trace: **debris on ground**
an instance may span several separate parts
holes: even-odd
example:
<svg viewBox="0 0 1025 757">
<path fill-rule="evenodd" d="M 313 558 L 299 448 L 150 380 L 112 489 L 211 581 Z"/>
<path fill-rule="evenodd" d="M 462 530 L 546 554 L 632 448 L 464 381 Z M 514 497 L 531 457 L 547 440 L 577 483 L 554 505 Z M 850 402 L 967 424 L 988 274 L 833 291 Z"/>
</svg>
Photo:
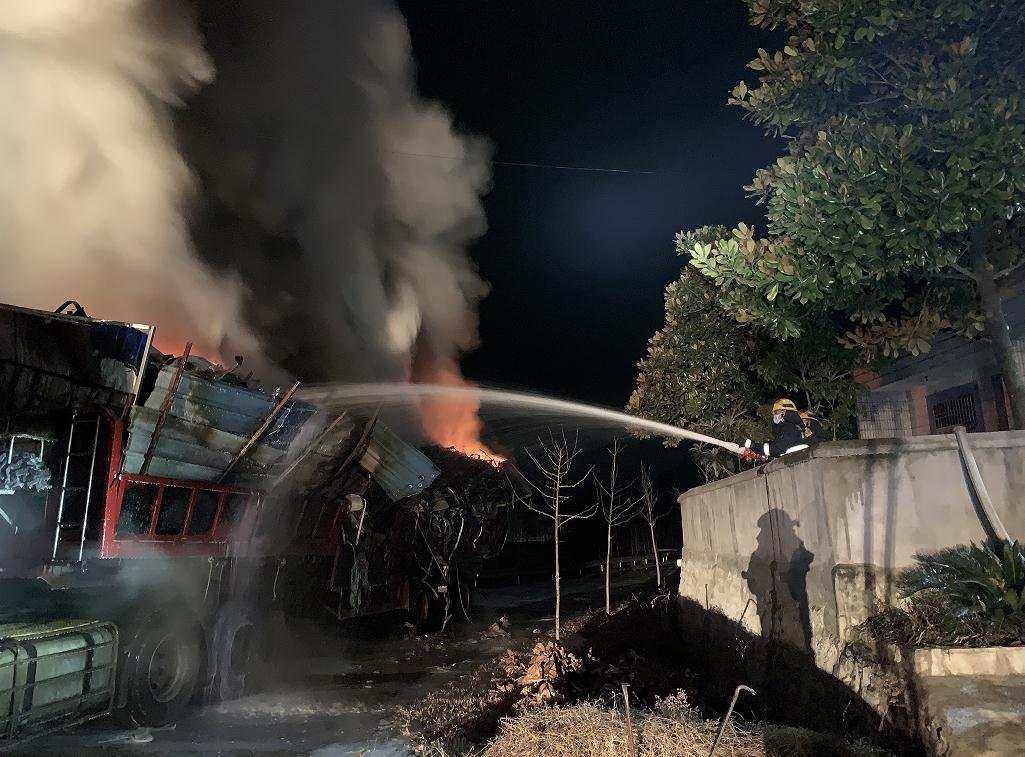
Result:
<svg viewBox="0 0 1025 757">
<path fill-rule="evenodd" d="M 566 700 L 565 686 L 572 674 L 580 673 L 584 666 L 583 660 L 568 650 L 559 642 L 550 641 L 535 644 L 529 655 L 518 655 L 511 649 L 507 650 L 501 662 L 507 677 L 494 681 L 497 691 L 514 699 L 513 709 L 519 711 L 532 706 L 552 704 Z"/>
<path fill-rule="evenodd" d="M 508 636 L 511 623 L 507 615 L 502 615 L 497 622 L 491 624 L 482 634 L 485 638 L 496 638 Z"/>
<path fill-rule="evenodd" d="M 562 643 L 536 635 L 518 639 L 523 646 L 507 649 L 503 656 L 429 694 L 413 706 L 400 711 L 406 733 L 420 741 L 422 755 L 489 755 L 493 757 L 550 757 L 628 754 L 623 714 L 609 705 L 622 701 L 623 684 L 628 685 L 637 723 L 638 757 L 707 755 L 723 711 L 707 697 L 717 691 L 715 682 L 692 670 L 694 661 L 683 653 L 672 604 L 656 598 L 632 598 L 609 615 L 601 609 L 572 618 L 574 633 L 565 635 Z M 771 715 L 770 723 L 756 719 L 764 712 L 746 701 L 736 712 L 716 753 L 736 757 L 811 757 L 819 755 L 850 757 L 884 754 L 868 746 L 846 743 L 841 736 L 771 723 L 793 721 Z M 702 710 L 685 705 L 690 695 Z"/>
<path fill-rule="evenodd" d="M 621 711 L 591 703 L 535 710 L 516 718 L 507 718 L 501 722 L 499 735 L 482 752 L 483 757 L 600 757 L 628 754 L 628 738 L 626 721 Z M 797 728 L 771 726 L 758 723 L 747 723 L 740 725 L 728 724 L 715 754 L 733 757 L 816 757 L 821 754 L 836 757 L 876 757 L 883 753 L 868 745 Z M 652 712 L 635 713 L 634 724 L 638 757 L 707 757 L 718 727 L 717 721 L 703 720 L 680 696 L 661 700 Z"/>
<path fill-rule="evenodd" d="M 140 727 L 132 730 L 119 732 L 100 740 L 101 744 L 119 745 L 120 744 L 148 744 L 154 740 L 153 731 L 165 732 L 176 730 L 176 724 L 170 725 L 155 727 Z"/>
</svg>

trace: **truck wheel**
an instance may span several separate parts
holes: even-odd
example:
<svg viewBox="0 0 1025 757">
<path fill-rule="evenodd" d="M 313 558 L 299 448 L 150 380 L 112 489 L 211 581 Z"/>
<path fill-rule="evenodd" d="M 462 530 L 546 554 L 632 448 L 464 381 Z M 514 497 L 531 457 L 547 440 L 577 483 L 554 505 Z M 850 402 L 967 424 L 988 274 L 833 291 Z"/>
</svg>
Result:
<svg viewBox="0 0 1025 757">
<path fill-rule="evenodd" d="M 157 727 L 171 724 L 183 715 L 199 684 L 203 657 L 203 638 L 200 626 L 194 619 L 161 612 L 153 614 L 122 641 L 124 653 L 120 682 L 125 689 L 125 705 L 119 714 L 122 721 L 139 726 Z"/>
<path fill-rule="evenodd" d="M 238 698 L 245 692 L 248 675 L 252 669 L 254 660 L 258 655 L 260 646 L 255 625 L 246 606 L 240 603 L 233 602 L 224 605 L 217 612 L 211 634 L 210 653 L 210 677 L 207 691 L 210 701 L 223 701 Z"/>
</svg>

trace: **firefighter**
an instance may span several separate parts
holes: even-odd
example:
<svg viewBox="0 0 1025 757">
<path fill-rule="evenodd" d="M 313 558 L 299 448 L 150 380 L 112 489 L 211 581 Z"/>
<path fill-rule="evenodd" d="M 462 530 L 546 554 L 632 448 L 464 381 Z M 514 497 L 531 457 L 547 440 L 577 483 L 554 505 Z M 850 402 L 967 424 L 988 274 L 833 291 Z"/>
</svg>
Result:
<svg viewBox="0 0 1025 757">
<path fill-rule="evenodd" d="M 800 412 L 800 416 L 804 426 L 804 437 L 808 443 L 817 443 L 830 440 L 829 436 L 826 432 L 820 420 L 814 411 L 809 410 Z"/>
<path fill-rule="evenodd" d="M 775 401 L 772 407 L 773 429 L 773 440 L 763 444 L 762 454 L 760 455 L 751 449 L 751 440 L 746 440 L 742 457 L 747 460 L 753 460 L 762 461 L 807 448 L 808 443 L 805 437 L 805 427 L 796 405 L 791 399 L 781 398 Z"/>
</svg>

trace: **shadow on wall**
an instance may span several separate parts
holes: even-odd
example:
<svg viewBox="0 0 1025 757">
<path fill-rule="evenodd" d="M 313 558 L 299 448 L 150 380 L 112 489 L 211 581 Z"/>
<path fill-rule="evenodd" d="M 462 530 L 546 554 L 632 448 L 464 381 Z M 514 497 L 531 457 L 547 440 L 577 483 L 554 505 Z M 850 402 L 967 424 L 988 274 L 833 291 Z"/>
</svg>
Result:
<svg viewBox="0 0 1025 757">
<path fill-rule="evenodd" d="M 692 677 L 693 685 L 688 692 L 706 716 L 719 717 L 725 711 L 737 684 L 747 684 L 757 691 L 756 697 L 740 697 L 736 711 L 743 717 L 841 735 L 849 739 L 862 738 L 899 755 L 923 755 L 921 743 L 914 737 L 915 727 L 907 707 L 896 701 L 882 717 L 853 690 L 836 677 L 818 668 L 811 652 L 780 640 L 772 640 L 752 633 L 714 608 L 708 609 L 685 597 L 679 597 L 680 653 Z"/>
<path fill-rule="evenodd" d="M 773 643 L 782 643 L 810 653 L 812 634 L 808 598 L 807 579 L 814 557 L 797 534 L 796 529 L 800 524 L 785 511 L 774 509 L 760 516 L 757 524 L 759 528 L 756 548 L 750 559 L 747 570 L 742 573 L 755 600 L 763 637 Z"/>
<path fill-rule="evenodd" d="M 736 685 L 743 683 L 756 689 L 757 697 L 742 699 L 741 714 L 761 719 L 877 741 L 901 754 L 919 754 L 920 744 L 906 734 L 915 732 L 909 725 L 907 708 L 896 700 L 883 718 L 843 681 L 818 667 L 813 653 L 808 588 L 808 577 L 815 557 L 798 534 L 800 523 L 783 510 L 774 508 L 760 516 L 756 547 L 743 574 L 761 623 L 761 635 L 751 634 L 740 622 L 730 619 L 714 608 L 704 607 L 688 598 L 680 597 L 681 636 L 688 665 L 697 675 L 701 704 L 715 714 L 725 709 Z"/>
</svg>

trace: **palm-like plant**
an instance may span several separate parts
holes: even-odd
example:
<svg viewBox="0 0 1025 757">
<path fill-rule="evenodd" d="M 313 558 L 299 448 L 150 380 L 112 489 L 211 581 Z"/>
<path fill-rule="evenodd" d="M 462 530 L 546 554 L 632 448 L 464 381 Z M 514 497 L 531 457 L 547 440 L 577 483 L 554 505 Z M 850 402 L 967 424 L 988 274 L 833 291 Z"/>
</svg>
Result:
<svg viewBox="0 0 1025 757">
<path fill-rule="evenodd" d="M 901 595 L 914 603 L 916 597 L 926 592 L 930 601 L 938 602 L 944 609 L 958 619 L 972 618 L 994 622 L 999 628 L 1006 622 L 1025 623 L 1025 546 L 1017 541 L 1001 541 L 992 548 L 981 545 L 960 545 L 929 554 L 916 556 L 917 565 L 904 571 L 899 580 Z"/>
</svg>

